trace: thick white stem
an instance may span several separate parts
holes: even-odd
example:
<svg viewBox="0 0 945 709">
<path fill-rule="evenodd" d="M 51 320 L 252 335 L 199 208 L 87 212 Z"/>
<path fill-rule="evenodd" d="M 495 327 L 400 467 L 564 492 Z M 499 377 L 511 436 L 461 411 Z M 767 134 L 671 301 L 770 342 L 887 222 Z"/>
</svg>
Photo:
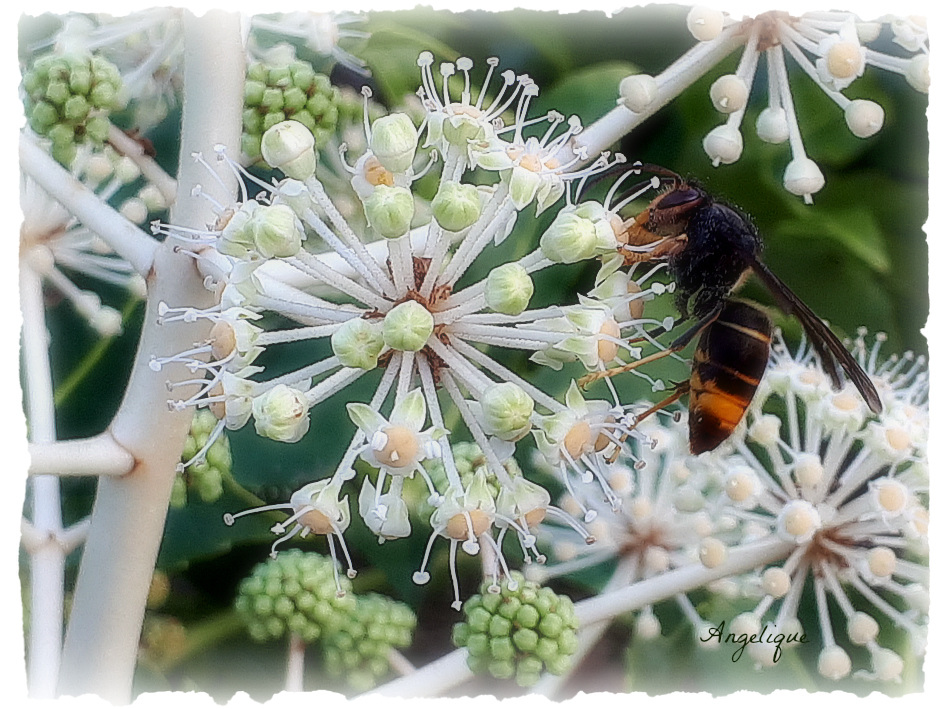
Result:
<svg viewBox="0 0 945 709">
<path fill-rule="evenodd" d="M 587 150 L 586 162 L 592 162 L 602 151 L 607 149 L 671 101 L 746 40 L 745 34 L 738 31 L 737 25 L 728 28 L 715 40 L 698 43 L 657 77 L 658 95 L 643 111 L 637 113 L 620 104 L 573 138 L 570 143 L 561 150 L 558 157 L 563 162 L 571 160 L 582 147 Z"/>
<path fill-rule="evenodd" d="M 134 458 L 126 449 L 116 442 L 108 430 L 92 438 L 46 443 L 33 442 L 29 448 L 31 459 L 29 475 L 123 475 L 131 471 L 134 466 Z"/>
<path fill-rule="evenodd" d="M 100 479 L 66 638 L 59 689 L 64 694 L 95 693 L 114 702 L 128 702 L 147 593 L 163 531 L 175 469 L 190 422 L 190 413 L 170 411 L 167 405 L 166 378 L 189 379 L 186 369 L 152 371 L 147 364 L 151 356 L 182 351 L 208 336 L 207 322 L 157 324 L 159 302 L 185 302 L 200 309 L 214 304 L 192 259 L 173 251 L 173 242 L 158 247 L 149 275 L 149 298 L 142 337 L 125 397 L 109 429 L 117 442 L 133 455 L 137 464 L 127 476 Z M 215 219 L 209 201 L 191 195 L 190 188 L 199 181 L 222 203 L 231 203 L 235 189 L 235 176 L 227 187 L 216 185 L 190 157 L 194 151 L 212 155 L 216 145 L 224 145 L 231 154 L 238 153 L 245 67 L 238 15 L 214 10 L 199 18 L 184 15 L 185 47 L 184 103 L 178 195 L 171 216 L 171 223 L 200 229 Z"/>
<path fill-rule="evenodd" d="M 304 684 L 304 663 L 306 646 L 301 637 L 292 632 L 289 639 L 286 668 L 285 690 L 291 692 L 302 692 Z"/>
<path fill-rule="evenodd" d="M 40 543 L 30 554 L 30 627 L 28 643 L 28 687 L 32 698 L 45 699 L 54 697 L 60 662 L 63 620 L 64 572 L 65 553 L 59 545 Z M 54 403 L 41 277 L 26 264 L 21 264 L 20 281 L 20 295 L 24 321 L 22 334 L 24 370 L 30 437 L 34 444 L 49 444 L 56 439 Z M 56 537 L 62 530 L 59 480 L 52 476 L 36 476 L 32 481 L 31 536 L 41 540 Z"/>
<path fill-rule="evenodd" d="M 58 163 L 29 136 L 22 133 L 19 144 L 19 153 L 21 169 L 88 228 L 100 236 L 114 251 L 131 264 L 138 273 L 145 276 L 150 269 L 159 243 L 107 204 Z"/>
</svg>

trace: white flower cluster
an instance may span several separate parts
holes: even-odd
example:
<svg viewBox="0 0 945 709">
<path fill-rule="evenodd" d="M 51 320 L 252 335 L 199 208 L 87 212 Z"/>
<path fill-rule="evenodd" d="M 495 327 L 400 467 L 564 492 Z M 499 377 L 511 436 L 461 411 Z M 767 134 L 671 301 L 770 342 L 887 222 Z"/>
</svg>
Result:
<svg viewBox="0 0 945 709">
<path fill-rule="evenodd" d="M 804 343 L 794 355 L 779 338 L 774 343 L 770 367 L 742 423 L 717 451 L 695 457 L 687 454 L 682 425 L 662 425 L 654 415 L 639 427 L 655 444 L 640 456 L 645 465 L 617 465 L 607 473 L 608 484 L 623 497 L 623 507 L 617 515 L 593 488 L 582 488 L 583 506 L 603 511 L 588 529 L 599 540 L 593 549 L 583 550 L 564 527 L 553 532 L 552 561 L 532 573 L 539 578 L 570 573 L 615 558 L 621 585 L 697 561 L 711 570 L 736 550 L 773 539 L 789 543 L 782 563 L 710 583 L 709 591 L 754 601 L 754 607 L 732 620 L 729 630 L 738 635 L 765 637 L 747 649 L 757 666 L 772 666 L 782 654 L 779 638 L 820 635 L 819 671 L 824 678 L 841 679 L 854 669 L 840 636 L 869 652 L 871 666 L 859 675 L 884 681 L 900 681 L 904 658 L 878 641 L 880 630 L 890 624 L 907 633 L 915 656 L 924 654 L 929 597 L 928 544 L 928 372 L 922 357 L 880 358 L 881 334 L 868 346 L 861 332 L 852 350 L 882 396 L 884 413 L 873 416 L 852 384 L 836 392 L 810 349 Z M 684 594 L 674 596 L 703 642 L 709 626 Z M 649 605 L 638 615 L 637 632 L 644 638 L 659 634 L 659 622 Z M 797 614 L 805 592 L 813 594 L 817 627 L 801 627 Z"/>
<path fill-rule="evenodd" d="M 162 321 L 208 319 L 214 323 L 211 339 L 189 351 L 151 359 L 157 372 L 169 361 L 183 362 L 199 375 L 200 393 L 172 407 L 211 406 L 220 420 L 215 433 L 244 426 L 251 417 L 260 436 L 295 443 L 309 431 L 311 409 L 364 376 L 377 381 L 372 400 L 347 404 L 357 431 L 332 477 L 301 488 L 287 505 L 293 525 L 275 545 L 296 535 L 323 534 L 340 541 L 350 518 L 342 484 L 353 477 L 357 458 L 378 470 L 375 480 L 364 479 L 357 511 L 381 541 L 411 534 L 402 481 L 417 474 L 427 479 L 434 534 L 474 555 L 485 541 L 506 565 L 493 534 L 513 529 L 528 557 L 540 558 L 531 528 L 545 516 L 551 495 L 525 478 L 512 479 L 504 466 L 521 439 L 533 434 L 543 455 L 570 490 L 574 480 L 600 483 L 614 506 L 619 504 L 604 478 L 605 459 L 630 436 L 624 407 L 603 401 L 585 401 L 573 384 L 563 404 L 503 365 L 482 346 L 530 351 L 533 360 L 559 368 L 562 362 L 580 360 L 589 371 L 640 357 L 625 339 L 643 333 L 642 303 L 665 289 L 659 284 L 645 285 L 657 268 L 641 276 L 619 271 L 611 258 L 593 295 L 574 305 L 529 309 L 535 272 L 559 263 L 572 263 L 615 252 L 620 223 L 613 210 L 598 204 L 572 204 L 568 185 L 622 161 L 602 158 L 586 169 L 557 161 L 562 144 L 581 129 L 578 122 L 555 113 L 528 119 L 528 106 L 538 90 L 529 78 L 505 70 L 495 97 L 488 92 L 498 62 L 490 60 L 483 87 L 472 97 L 469 59 L 439 65 L 440 84 L 434 77 L 432 56 L 424 52 L 419 60 L 426 117 L 420 131 L 405 113 L 365 121 L 368 148 L 353 168 L 351 180 L 370 229 L 358 234 L 335 207 L 317 176 L 311 132 L 291 120 L 273 127 L 262 137 L 262 156 L 288 176 L 249 199 L 246 190 L 237 204 L 219 205 L 220 220 L 204 234 L 154 225 L 193 254 L 212 288 L 220 290 L 220 305 L 208 310 L 162 305 Z M 463 276 L 490 244 L 501 245 L 525 208 L 547 209 L 565 194 L 568 201 L 533 252 L 495 268 L 479 283 L 463 283 Z M 331 355 L 295 371 L 263 381 L 255 358 L 270 345 L 319 339 L 330 341 Z M 455 466 L 440 394 L 458 410 L 462 423 L 484 454 L 485 469 L 464 486 Z M 415 228 L 415 183 L 441 158 L 440 177 L 429 224 Z M 254 324 L 267 311 L 301 322 L 301 327 L 267 331 Z M 438 490 L 421 465 L 426 459 L 441 459 L 447 483 Z M 240 169 L 222 153 L 206 168 Z M 499 494 L 488 493 L 480 477 L 488 473 L 499 482 Z M 422 584 L 428 578 L 424 563 L 413 579 Z M 475 169 L 483 178 L 475 182 L 462 179 Z M 543 123 L 547 126 L 537 138 L 529 129 Z M 597 513 L 584 509 L 585 522 Z"/>
<path fill-rule="evenodd" d="M 100 237 L 83 225 L 30 178 L 21 174 L 20 202 L 24 220 L 20 233 L 20 252 L 23 265 L 34 270 L 53 289 L 70 302 L 76 312 L 101 336 L 118 335 L 122 329 L 122 315 L 117 309 L 105 304 L 97 293 L 81 288 L 73 279 L 73 274 L 89 277 L 99 282 L 125 289 L 135 298 L 145 298 L 146 282 L 128 262 L 118 256 Z M 102 151 L 83 146 L 72 165 L 72 173 L 102 200 L 121 201 L 118 208 L 123 216 L 135 222 L 145 222 L 148 215 L 167 209 L 167 202 L 161 191 L 143 177 L 140 169 L 132 159 L 120 156 L 108 145 Z M 136 188 L 134 196 L 122 198 L 118 196 Z"/>
<path fill-rule="evenodd" d="M 743 152 L 742 124 L 761 57 L 767 62 L 767 105 L 757 118 L 756 133 L 763 141 L 776 144 L 789 142 L 792 156 L 783 176 L 785 189 L 807 200 L 824 186 L 824 177 L 816 163 L 807 156 L 789 83 L 785 54 L 791 57 L 801 69 L 843 112 L 849 130 L 859 138 L 867 138 L 879 132 L 884 122 L 884 109 L 874 101 L 848 98 L 843 93 L 869 65 L 902 75 L 911 87 L 926 94 L 929 88 L 929 50 L 924 18 L 888 16 L 866 23 L 850 12 L 812 12 L 795 17 L 783 12 L 770 12 L 740 21 L 711 8 L 695 7 L 688 14 L 686 25 L 699 44 L 657 77 L 641 74 L 628 77 L 620 84 L 621 103 L 634 113 L 650 113 L 652 108 L 662 105 L 681 86 L 688 85 L 739 45 L 744 48 L 735 73 L 719 76 L 711 86 L 710 97 L 715 110 L 727 117 L 725 123 L 712 130 L 704 139 L 704 148 L 715 165 L 735 163 Z M 878 38 L 885 26 L 905 56 L 895 56 L 867 47 Z"/>
</svg>

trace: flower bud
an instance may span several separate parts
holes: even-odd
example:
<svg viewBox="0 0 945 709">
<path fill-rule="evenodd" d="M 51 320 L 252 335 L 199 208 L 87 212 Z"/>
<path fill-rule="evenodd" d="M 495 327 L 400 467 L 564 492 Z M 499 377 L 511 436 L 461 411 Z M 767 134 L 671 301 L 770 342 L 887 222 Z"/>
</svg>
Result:
<svg viewBox="0 0 945 709">
<path fill-rule="evenodd" d="M 534 410 L 534 402 L 530 396 L 516 384 L 508 381 L 491 385 L 485 389 L 479 401 L 482 407 L 483 425 L 486 432 L 506 441 L 517 441 L 526 435 L 531 429 L 531 416 Z"/>
<path fill-rule="evenodd" d="M 844 110 L 845 120 L 852 133 L 860 138 L 868 138 L 875 134 L 882 128 L 884 120 L 884 112 L 882 107 L 873 101 L 857 99 L 850 102 Z"/>
<path fill-rule="evenodd" d="M 824 648 L 821 652 L 818 659 L 818 672 L 827 679 L 838 680 L 846 676 L 850 673 L 852 666 L 851 660 L 846 652 L 840 647 L 836 645 L 832 645 Z"/>
<path fill-rule="evenodd" d="M 810 540 L 813 536 L 822 526 L 820 515 L 811 503 L 805 500 L 793 500 L 783 506 L 777 518 L 777 532 L 784 539 L 799 544 L 803 544 Z"/>
<path fill-rule="evenodd" d="M 413 300 L 407 300 L 391 309 L 383 319 L 383 336 L 385 344 L 395 350 L 410 351 L 418 351 L 422 349 L 433 332 L 434 326 L 434 319 L 432 314 L 421 304 Z"/>
<path fill-rule="evenodd" d="M 790 588 L 790 576 L 783 568 L 777 567 L 770 567 L 763 572 L 761 577 L 762 589 L 766 593 L 774 598 L 781 598 L 786 595 Z"/>
<path fill-rule="evenodd" d="M 929 63 L 929 55 L 923 53 L 915 56 L 909 61 L 905 75 L 907 83 L 915 89 L 923 93 L 928 93 L 930 84 Z"/>
<path fill-rule="evenodd" d="M 442 184 L 431 202 L 432 213 L 438 224 L 447 231 L 458 232 L 471 226 L 478 220 L 482 209 L 482 204 L 476 186 L 452 181 L 447 181 Z"/>
<path fill-rule="evenodd" d="M 804 197 L 805 203 L 812 203 L 811 195 L 822 189 L 825 183 L 824 177 L 817 165 L 808 158 L 804 157 L 792 159 L 785 171 L 783 182 L 786 189 L 793 194 Z"/>
<path fill-rule="evenodd" d="M 743 140 L 740 132 L 736 127 L 726 123 L 715 128 L 707 134 L 703 141 L 704 150 L 713 162 L 714 167 L 720 164 L 730 164 L 735 162 L 740 158 L 743 147 Z"/>
<path fill-rule="evenodd" d="M 371 126 L 370 149 L 385 168 L 394 172 L 406 172 L 412 166 L 419 139 L 418 131 L 408 116 L 403 113 L 397 113 L 377 119 Z"/>
<path fill-rule="evenodd" d="M 369 223 L 381 236 L 390 239 L 401 237 L 408 233 L 414 214 L 414 203 L 412 194 L 407 188 L 396 186 L 390 186 L 379 184 L 364 201 L 364 210 Z"/>
<path fill-rule="evenodd" d="M 574 263 L 594 256 L 595 249 L 597 242 L 597 235 L 594 223 L 571 212 L 561 212 L 542 236 L 540 242 L 540 247 L 544 256 L 557 263 Z"/>
<path fill-rule="evenodd" d="M 687 27 L 694 38 L 700 41 L 709 41 L 715 39 L 721 33 L 724 22 L 724 16 L 722 12 L 714 9 L 701 6 L 695 6 L 689 11 L 686 21 Z"/>
<path fill-rule="evenodd" d="M 715 81 L 710 88 L 710 97 L 716 110 L 729 115 L 746 107 L 750 88 L 740 76 L 730 74 L 722 76 Z"/>
<path fill-rule="evenodd" d="M 656 81 L 652 76 L 644 74 L 638 74 L 624 78 L 619 84 L 619 94 L 622 102 L 629 109 L 637 113 L 641 113 L 657 99 L 659 87 Z"/>
<path fill-rule="evenodd" d="M 290 207 L 286 205 L 264 205 L 255 210 L 248 225 L 256 251 L 265 258 L 292 257 L 300 251 L 303 234 L 301 224 Z"/>
<path fill-rule="evenodd" d="M 847 624 L 847 635 L 854 644 L 862 646 L 874 641 L 878 635 L 879 630 L 879 626 L 877 622 L 873 617 L 862 611 L 857 611 L 849 617 Z"/>
<path fill-rule="evenodd" d="M 331 348 L 343 366 L 359 368 L 369 370 L 377 366 L 378 357 L 384 345 L 383 326 L 379 321 L 371 321 L 360 318 L 354 318 L 345 322 L 331 337 Z"/>
<path fill-rule="evenodd" d="M 759 138 L 764 141 L 773 144 L 779 144 L 785 142 L 789 137 L 789 128 L 785 110 L 782 108 L 767 107 L 761 111 L 756 122 L 756 132 Z"/>
<path fill-rule="evenodd" d="M 268 129 L 262 136 L 260 149 L 264 160 L 274 168 L 279 169 L 289 177 L 300 180 L 305 180 L 313 175 L 316 167 L 315 138 L 311 131 L 303 124 L 294 120 L 288 120 L 277 124 Z"/>
<path fill-rule="evenodd" d="M 486 280 L 485 299 L 488 306 L 494 311 L 508 315 L 518 315 L 526 309 L 534 291 L 534 285 L 532 279 L 524 267 L 517 263 L 506 263 L 492 270 Z"/>
<path fill-rule="evenodd" d="M 252 408 L 257 433 L 274 440 L 290 443 L 298 442 L 309 429 L 309 408 L 304 393 L 283 384 L 279 384 L 253 399 Z"/>
</svg>

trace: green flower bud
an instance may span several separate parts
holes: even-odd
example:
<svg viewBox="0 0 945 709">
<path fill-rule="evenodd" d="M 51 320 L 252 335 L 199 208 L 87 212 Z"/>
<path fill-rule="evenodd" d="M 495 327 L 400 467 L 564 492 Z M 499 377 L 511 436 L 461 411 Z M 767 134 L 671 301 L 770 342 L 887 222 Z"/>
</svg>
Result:
<svg viewBox="0 0 945 709">
<path fill-rule="evenodd" d="M 313 175 L 316 167 L 315 139 L 310 129 L 296 120 L 282 122 L 270 128 L 263 134 L 260 147 L 263 157 L 271 167 L 282 170 L 288 177 L 304 181 Z"/>
<path fill-rule="evenodd" d="M 531 429 L 531 416 L 534 410 L 534 401 L 517 384 L 510 382 L 503 382 L 488 386 L 480 398 L 485 431 L 503 440 L 516 441 L 525 436 Z"/>
<path fill-rule="evenodd" d="M 369 223 L 382 236 L 389 239 L 401 237 L 408 233 L 414 214 L 414 203 L 412 193 L 406 188 L 395 186 L 378 185 L 364 202 L 364 210 Z"/>
<path fill-rule="evenodd" d="M 396 113 L 377 119 L 371 126 L 370 148 L 384 167 L 393 172 L 406 172 L 412 166 L 419 139 L 418 131 L 408 116 L 403 113 Z"/>
<path fill-rule="evenodd" d="M 533 652 L 537 645 L 540 636 L 533 630 L 526 628 L 521 628 L 513 634 L 512 638 L 513 642 L 518 649 L 524 652 Z M 539 662 L 539 671 L 540 669 L 540 660 Z M 538 658 L 530 658 L 536 660 Z"/>
<path fill-rule="evenodd" d="M 597 239 L 597 235 L 594 223 L 588 219 L 580 217 L 572 212 L 561 212 L 542 236 L 540 242 L 540 247 L 544 256 L 557 263 L 574 263 L 594 256 Z"/>
<path fill-rule="evenodd" d="M 75 137 L 74 129 L 68 125 L 63 123 L 58 123 L 49 130 L 47 135 L 52 141 L 54 145 L 66 146 L 74 143 Z"/>
<path fill-rule="evenodd" d="M 512 623 L 508 620 L 499 615 L 492 615 L 490 619 L 488 630 L 489 635 L 494 638 L 503 637 L 507 638 L 512 628 Z"/>
<path fill-rule="evenodd" d="M 90 140 L 96 143 L 101 144 L 107 140 L 110 127 L 110 121 L 102 115 L 88 117 L 85 126 L 85 136 Z"/>
<path fill-rule="evenodd" d="M 345 624 L 349 613 L 355 602 L 348 579 L 341 576 L 339 582 L 347 595 L 338 598 L 333 577 L 333 560 L 319 555 L 294 549 L 281 552 L 279 556 L 257 565 L 250 576 L 241 581 L 234 605 L 238 615 L 244 622 L 253 639 L 262 642 L 281 637 L 288 630 L 298 634 L 307 642 L 313 642 L 325 633 Z M 313 591 L 303 589 L 297 579 L 311 578 Z M 315 613 L 312 599 L 313 594 L 318 600 L 319 615 Z"/>
<path fill-rule="evenodd" d="M 386 345 L 392 349 L 406 351 L 418 351 L 423 348 L 433 332 L 434 326 L 434 317 L 425 307 L 413 300 L 408 300 L 390 309 L 383 321 L 383 336 Z"/>
<path fill-rule="evenodd" d="M 482 205 L 477 188 L 473 185 L 459 183 L 459 182 L 449 181 L 442 183 L 431 203 L 433 216 L 441 227 L 447 231 L 458 232 L 471 226 L 478 220 L 482 209 Z"/>
<path fill-rule="evenodd" d="M 265 258 L 288 257 L 296 255 L 301 248 L 301 243 L 303 236 L 302 227 L 293 210 L 287 205 L 276 204 L 260 206 L 253 213 L 247 227 L 251 236 L 255 250 Z"/>
<path fill-rule="evenodd" d="M 486 280 L 485 299 L 488 306 L 493 310 L 500 313 L 510 315 L 518 315 L 526 309 L 534 292 L 534 284 L 526 269 L 517 263 L 505 263 L 491 271 Z"/>
<path fill-rule="evenodd" d="M 247 79 L 244 85 L 244 103 L 248 106 L 259 106 L 262 102 L 264 94 L 267 89 L 266 84 L 262 81 Z"/>
<path fill-rule="evenodd" d="M 52 104 L 46 101 L 41 101 L 35 105 L 29 117 L 31 126 L 38 134 L 45 134 L 49 127 L 55 124 L 59 117 L 58 111 Z"/>
<path fill-rule="evenodd" d="M 284 105 L 283 93 L 281 89 L 272 87 L 267 87 L 264 91 L 260 103 L 261 106 L 268 111 L 280 111 Z"/>
<path fill-rule="evenodd" d="M 384 346 L 384 339 L 383 326 L 381 322 L 355 318 L 345 322 L 331 337 L 331 344 L 332 350 L 343 366 L 359 368 L 369 370 L 377 367 L 378 357 Z"/>
<path fill-rule="evenodd" d="M 63 81 L 51 81 L 48 85 L 45 92 L 45 98 L 54 105 L 62 106 L 71 94 L 68 84 Z"/>
<path fill-rule="evenodd" d="M 118 105 L 118 95 L 116 86 L 109 83 L 97 83 L 89 93 L 90 102 L 96 107 L 105 109 L 114 108 Z"/>
<path fill-rule="evenodd" d="M 522 687 L 535 684 L 543 670 L 559 674 L 567 670 L 577 649 L 576 620 L 570 600 L 523 578 L 521 574 L 513 572 L 512 578 L 503 581 L 497 594 L 485 582 L 478 593 L 464 604 L 465 621 L 454 630 L 453 637 L 456 645 L 467 649 L 467 664 L 473 672 L 490 674 L 498 679 L 514 678 Z M 534 605 L 543 600 L 544 611 Z"/>
<path fill-rule="evenodd" d="M 90 108 L 88 102 L 83 96 L 77 95 L 72 95 L 65 103 L 63 107 L 63 115 L 68 120 L 77 123 L 85 119 L 88 114 Z"/>
<path fill-rule="evenodd" d="M 282 442 L 293 443 L 301 439 L 309 429 L 309 406 L 303 393 L 284 384 L 280 384 L 253 399 L 252 408 L 257 434 Z"/>
<path fill-rule="evenodd" d="M 280 110 L 276 110 L 265 114 L 263 118 L 262 127 L 264 131 L 265 131 L 286 120 L 286 116 L 284 112 Z"/>
<path fill-rule="evenodd" d="M 241 136 L 241 151 L 248 157 L 253 159 L 261 157 L 261 135 L 257 134 L 251 134 L 244 132 Z M 261 131 L 261 123 L 259 128 Z"/>
</svg>

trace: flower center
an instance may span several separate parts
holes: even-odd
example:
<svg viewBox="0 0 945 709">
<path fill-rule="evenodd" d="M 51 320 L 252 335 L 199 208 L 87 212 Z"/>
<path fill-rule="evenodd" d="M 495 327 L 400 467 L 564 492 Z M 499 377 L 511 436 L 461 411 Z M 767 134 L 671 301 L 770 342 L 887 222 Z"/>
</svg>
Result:
<svg viewBox="0 0 945 709">
<path fill-rule="evenodd" d="M 374 186 L 384 185 L 390 187 L 394 186 L 394 178 L 393 173 L 385 168 L 376 157 L 372 157 L 367 160 L 365 167 L 365 178 L 368 183 Z"/>
<path fill-rule="evenodd" d="M 603 336 L 598 339 L 597 349 L 599 359 L 606 364 L 611 362 L 617 356 L 619 345 L 612 338 L 619 338 L 620 334 L 620 328 L 616 321 L 612 318 L 603 322 L 599 332 Z"/>
<path fill-rule="evenodd" d="M 334 531 L 330 520 L 326 514 L 318 510 L 313 509 L 300 517 L 298 521 L 302 525 L 312 530 L 315 534 L 326 535 L 333 533 Z"/>
<path fill-rule="evenodd" d="M 402 468 L 413 464 L 419 452 L 419 442 L 415 433 L 406 427 L 399 425 L 384 427 L 383 432 L 387 438 L 386 444 L 379 450 L 375 451 L 375 455 L 378 461 L 387 467 Z"/>
<path fill-rule="evenodd" d="M 851 42 L 838 42 L 831 47 L 827 54 L 827 67 L 830 74 L 836 78 L 845 79 L 855 76 L 861 57 L 858 45 Z"/>
<path fill-rule="evenodd" d="M 488 515 L 480 509 L 474 509 L 465 514 L 461 513 L 452 516 L 447 523 L 446 530 L 447 535 L 453 539 L 466 539 L 470 538 L 469 527 L 467 520 L 467 514 L 472 524 L 473 537 L 478 537 L 487 531 L 491 525 L 491 521 Z"/>
<path fill-rule="evenodd" d="M 898 452 L 907 450 L 911 445 L 909 436 L 905 429 L 898 427 L 888 427 L 885 433 L 886 439 L 891 448 Z"/>
<path fill-rule="evenodd" d="M 565 436 L 563 443 L 565 450 L 572 459 L 577 459 L 586 451 L 591 442 L 593 437 L 590 425 L 585 421 L 580 421 L 573 426 Z"/>
</svg>

